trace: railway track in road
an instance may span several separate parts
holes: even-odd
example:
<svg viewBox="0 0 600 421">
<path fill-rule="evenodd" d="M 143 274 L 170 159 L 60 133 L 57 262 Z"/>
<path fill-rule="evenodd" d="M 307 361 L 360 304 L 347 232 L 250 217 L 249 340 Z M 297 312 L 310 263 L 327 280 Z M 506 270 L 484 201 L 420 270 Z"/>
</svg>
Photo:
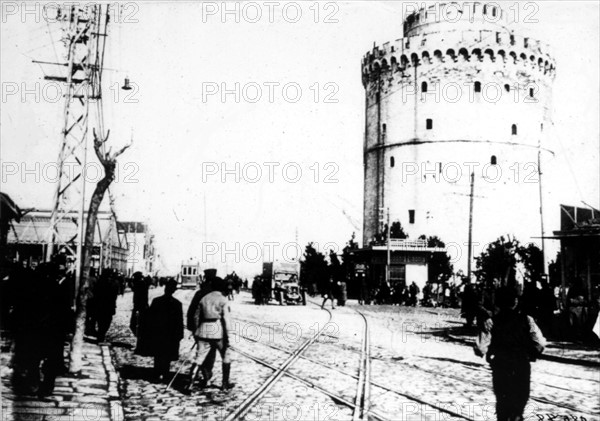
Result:
<svg viewBox="0 0 600 421">
<path fill-rule="evenodd" d="M 364 322 L 364 327 L 361 342 L 361 349 L 358 374 L 342 373 L 358 380 L 354 402 L 317 384 L 306 377 L 290 372 L 289 369 L 294 362 L 301 358 L 311 362 L 315 361 L 303 355 L 307 348 L 312 344 L 322 335 L 333 317 L 331 311 L 325 309 L 329 315 L 329 320 L 318 332 L 305 341 L 293 351 L 288 350 L 274 344 L 266 344 L 255 338 L 251 338 L 239 333 L 237 334 L 243 338 L 252 342 L 264 345 L 290 355 L 278 368 L 273 364 L 232 345 L 232 350 L 256 362 L 273 370 L 273 374 L 257 389 L 232 412 L 224 420 L 229 421 L 242 419 L 258 402 L 281 377 L 287 376 L 329 397 L 336 402 L 340 403 L 352 409 L 352 421 L 373 419 L 379 421 L 388 421 L 383 415 L 371 410 L 369 406 L 370 398 L 370 337 L 368 321 L 364 315 L 357 311 Z"/>
<path fill-rule="evenodd" d="M 296 348 L 286 360 L 278 367 L 270 366 L 274 371 L 270 377 L 266 379 L 264 383 L 251 394 L 226 417 L 223 421 L 236 421 L 242 419 L 259 401 L 285 373 L 287 375 L 287 370 L 315 340 L 317 340 L 321 333 L 328 325 L 331 322 L 332 316 L 331 312 L 328 312 L 328 321 L 324 324 L 322 328 Z M 232 346 L 233 350 L 249 358 L 250 355 L 241 351 L 239 348 Z M 259 363 L 258 359 L 250 358 Z"/>
<path fill-rule="evenodd" d="M 360 420 L 367 420 L 368 416 L 370 399 L 370 333 L 367 319 L 360 311 L 355 311 L 361 316 L 364 321 L 364 330 L 361 347 L 361 356 L 355 404 L 353 411 L 353 421 Z"/>
<path fill-rule="evenodd" d="M 464 383 L 473 384 L 493 390 L 492 385 L 475 380 L 466 380 L 464 378 L 457 375 L 447 374 L 439 370 L 434 370 L 428 369 L 403 361 L 394 361 L 395 364 L 403 365 L 412 369 L 427 373 L 439 377 L 443 377 Z M 542 404 L 554 406 L 561 409 L 577 413 L 581 413 L 592 416 L 596 416 L 598 415 L 587 409 L 583 410 L 575 406 L 563 403 L 559 403 L 539 396 L 530 395 L 530 400 L 535 401 Z M 447 413 L 466 419 L 471 419 L 455 412 L 439 408 L 435 405 L 426 402 L 416 397 L 403 392 L 398 391 L 374 382 L 372 384 L 394 393 L 400 394 L 408 398 L 430 406 Z M 350 346 L 345 349 L 355 353 L 361 353 L 363 351 Z M 532 381 L 532 383 L 537 383 L 547 387 L 555 388 L 564 390 L 564 388 L 556 387 L 552 385 Z"/>
<path fill-rule="evenodd" d="M 373 386 L 410 400 L 417 404 L 426 406 L 438 412 L 470 421 L 474 420 L 462 414 L 426 401 L 409 393 L 393 388 L 381 383 L 371 380 L 370 351 L 370 336 L 368 326 L 368 321 L 365 315 L 355 310 L 365 321 L 365 329 L 360 351 L 350 348 L 350 351 L 356 353 L 360 352 L 360 368 L 358 374 L 348 372 L 305 355 L 301 355 L 300 358 L 357 380 L 357 392 L 354 403 L 347 400 L 322 388 L 315 383 L 291 373 L 285 374 L 329 396 L 333 399 L 353 409 L 353 419 L 366 419 L 373 418 L 381 421 L 387 419 L 384 415 L 370 408 L 370 387 Z M 289 350 L 272 343 L 266 343 L 246 335 L 240 335 L 243 339 L 289 354 Z M 238 349 L 236 351 L 262 365 L 275 369 L 275 367 L 263 360 Z M 363 396 L 359 399 L 359 391 Z"/>
</svg>

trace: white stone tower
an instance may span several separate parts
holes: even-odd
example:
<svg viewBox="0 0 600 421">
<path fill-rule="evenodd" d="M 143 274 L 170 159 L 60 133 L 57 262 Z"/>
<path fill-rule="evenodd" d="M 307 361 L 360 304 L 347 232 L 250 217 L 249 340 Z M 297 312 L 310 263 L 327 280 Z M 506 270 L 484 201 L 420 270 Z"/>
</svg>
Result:
<svg viewBox="0 0 600 421">
<path fill-rule="evenodd" d="M 475 3 L 454 3 L 451 8 L 443 4 L 422 9 L 409 15 L 404 22 L 404 37 L 372 49 L 362 60 L 362 78 L 366 96 L 366 108 L 364 154 L 364 221 L 363 242 L 366 247 L 381 228 L 380 210 L 389 208 L 392 222 L 398 219 L 413 240 L 422 234 L 437 235 L 455 248 L 449 254 L 459 257 L 455 266 L 463 269 L 466 265 L 469 212 L 470 174 L 475 176 L 473 247 L 475 257 L 480 254 L 485 244 L 504 234 L 514 234 L 521 242 L 540 241 L 531 239 L 541 236 L 539 158 L 544 171 L 551 169 L 543 163 L 553 156 L 544 139 L 544 134 L 551 126 L 552 83 L 555 75 L 555 63 L 546 46 L 536 40 L 518 35 L 508 27 L 506 13 L 495 4 Z"/>
</svg>

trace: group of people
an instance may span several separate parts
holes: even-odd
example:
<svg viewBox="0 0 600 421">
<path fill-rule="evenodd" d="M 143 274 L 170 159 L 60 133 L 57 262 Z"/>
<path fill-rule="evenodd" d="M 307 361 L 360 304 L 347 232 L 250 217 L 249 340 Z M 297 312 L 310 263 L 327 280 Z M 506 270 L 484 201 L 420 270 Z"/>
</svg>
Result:
<svg viewBox="0 0 600 421">
<path fill-rule="evenodd" d="M 11 363 L 13 370 L 13 386 L 16 394 L 46 396 L 53 392 L 57 375 L 66 371 L 64 356 L 64 346 L 67 335 L 74 330 L 74 315 L 72 307 L 74 280 L 73 274 L 66 271 L 66 260 L 55 259 L 51 262 L 39 264 L 34 270 L 26 266 L 15 264 L 3 283 L 2 292 L 3 329 L 11 335 L 13 340 L 13 358 Z"/>
<path fill-rule="evenodd" d="M 561 322 L 573 339 L 583 339 L 585 329 L 591 331 L 590 321 L 586 311 L 591 306 L 586 306 L 588 296 L 584 283 L 579 279 L 575 279 L 565 292 L 558 288 L 552 288 L 546 280 L 536 282 L 527 281 L 521 286 L 516 287 L 520 294 L 520 309 L 526 314 L 534 319 L 546 336 L 551 335 L 563 336 L 558 331 L 557 321 Z M 498 311 L 497 297 L 501 282 L 493 279 L 492 282 L 481 282 L 476 284 L 466 283 L 462 296 L 462 314 L 466 321 L 466 326 L 471 326 L 475 323 L 480 329 L 483 322 Z M 561 310 L 562 320 L 553 316 Z"/>
<path fill-rule="evenodd" d="M 195 294 L 186 313 L 186 328 L 190 330 L 195 340 L 196 354 L 187 381 L 185 392 L 190 393 L 198 381 L 201 388 L 205 387 L 211 379 L 217 352 L 221 355 L 223 376 L 222 387 L 226 391 L 235 385 L 230 381 L 231 365 L 229 346 L 229 335 L 231 331 L 230 304 L 231 282 L 216 276 L 216 269 L 206 269 L 205 278 L 200 288 Z M 154 370 L 157 381 L 167 382 L 171 380 L 170 363 L 179 359 L 179 345 L 184 336 L 184 320 L 182 303 L 173 296 L 178 284 L 175 280 L 168 280 L 164 286 L 164 294 L 154 299 L 148 307 L 148 287 L 146 283 L 134 280 L 133 289 L 133 306 L 130 326 L 137 337 L 136 354 L 154 357 Z"/>
</svg>

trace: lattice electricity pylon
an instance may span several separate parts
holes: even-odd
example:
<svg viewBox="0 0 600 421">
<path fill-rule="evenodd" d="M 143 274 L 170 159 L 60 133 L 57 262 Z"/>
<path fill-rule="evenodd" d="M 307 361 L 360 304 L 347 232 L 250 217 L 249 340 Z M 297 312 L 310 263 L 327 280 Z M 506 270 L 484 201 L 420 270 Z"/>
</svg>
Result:
<svg viewBox="0 0 600 421">
<path fill-rule="evenodd" d="M 86 178 L 84 173 L 86 168 L 87 156 L 89 112 L 91 101 L 99 101 L 101 97 L 101 81 L 106 33 L 109 18 L 108 5 L 88 4 L 83 7 L 76 4 L 71 6 L 69 14 L 61 16 L 61 21 L 66 25 L 64 41 L 67 48 L 66 63 L 54 63 L 66 68 L 66 73 L 58 76 L 45 76 L 45 79 L 65 83 L 64 120 L 62 134 L 62 143 L 58 159 L 59 179 L 55 194 L 48 235 L 47 261 L 51 260 L 56 246 L 66 248 L 71 256 L 75 256 L 76 281 L 80 278 L 82 249 L 84 240 L 84 223 Z M 73 225 L 68 221 L 76 221 L 76 232 L 67 229 Z"/>
</svg>

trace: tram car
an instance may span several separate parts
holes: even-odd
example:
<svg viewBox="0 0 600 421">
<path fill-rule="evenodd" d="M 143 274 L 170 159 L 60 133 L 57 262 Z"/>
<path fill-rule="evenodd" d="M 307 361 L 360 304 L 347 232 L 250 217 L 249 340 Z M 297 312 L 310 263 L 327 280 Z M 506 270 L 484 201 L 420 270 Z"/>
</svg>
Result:
<svg viewBox="0 0 600 421">
<path fill-rule="evenodd" d="M 200 273 L 200 266 L 198 262 L 192 261 L 182 262 L 181 267 L 180 273 L 178 275 L 178 283 L 181 289 L 185 289 L 186 288 L 195 289 L 199 287 L 202 281 L 202 277 Z"/>
</svg>

